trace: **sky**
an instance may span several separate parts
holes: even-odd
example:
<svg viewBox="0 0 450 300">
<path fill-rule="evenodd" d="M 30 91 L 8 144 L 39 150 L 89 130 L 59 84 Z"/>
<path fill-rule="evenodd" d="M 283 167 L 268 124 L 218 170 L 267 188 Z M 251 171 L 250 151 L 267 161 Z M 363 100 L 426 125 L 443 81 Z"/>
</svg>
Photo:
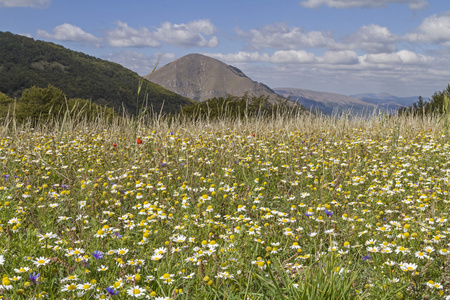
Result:
<svg viewBox="0 0 450 300">
<path fill-rule="evenodd" d="M 434 92 L 444 90 L 450 82 L 450 0 L 229 0 L 225 1 L 217 0 L 93 0 L 0 0 L 0 31 L 6 31 L 62 45 L 67 48 L 118 63 L 142 75 L 148 75 L 158 62 L 158 68 L 189 53 L 199 53 L 207 55 L 239 68 L 248 76 L 273 88 L 289 87 L 344 94 L 375 93 L 385 92 L 399 97 L 414 96 L 430 97 Z"/>
</svg>

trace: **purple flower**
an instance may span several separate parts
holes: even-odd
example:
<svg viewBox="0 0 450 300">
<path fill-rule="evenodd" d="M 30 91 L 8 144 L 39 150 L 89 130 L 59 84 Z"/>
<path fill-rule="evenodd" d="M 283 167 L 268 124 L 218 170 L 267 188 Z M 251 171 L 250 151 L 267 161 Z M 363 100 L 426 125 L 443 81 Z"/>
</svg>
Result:
<svg viewBox="0 0 450 300">
<path fill-rule="evenodd" d="M 115 291 L 114 288 L 110 287 L 107 287 L 106 289 L 108 293 L 108 294 L 113 295 L 117 295 L 118 293 L 118 291 Z"/>
<path fill-rule="evenodd" d="M 362 260 L 367 260 L 372 258 L 368 255 L 364 255 L 366 256 L 363 256 Z"/>
<path fill-rule="evenodd" d="M 92 253 L 92 254 L 95 259 L 99 259 L 103 258 L 104 253 L 100 251 L 97 250 Z"/>
<path fill-rule="evenodd" d="M 328 211 L 326 208 L 325 211 L 324 211 L 326 215 L 330 216 L 333 215 L 334 212 L 332 211 Z"/>
<path fill-rule="evenodd" d="M 305 216 L 308 217 L 312 216 L 312 214 L 305 213 Z"/>
<path fill-rule="evenodd" d="M 37 283 L 37 281 L 38 281 L 40 277 L 40 273 L 37 273 L 37 275 L 34 271 L 33 274 L 31 274 L 28 276 L 30 281 L 33 283 Z"/>
</svg>

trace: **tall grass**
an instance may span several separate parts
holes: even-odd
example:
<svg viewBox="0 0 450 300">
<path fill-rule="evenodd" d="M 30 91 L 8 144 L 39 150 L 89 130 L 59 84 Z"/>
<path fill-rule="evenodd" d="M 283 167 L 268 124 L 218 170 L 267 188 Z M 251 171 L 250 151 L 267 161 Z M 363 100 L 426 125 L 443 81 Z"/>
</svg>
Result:
<svg viewBox="0 0 450 300">
<path fill-rule="evenodd" d="M 374 115 L 370 118 L 343 115 L 335 117 L 280 110 L 268 114 L 238 118 L 197 118 L 164 116 L 159 112 L 108 119 L 100 112 L 94 119 L 68 113 L 48 121 L 16 123 L 12 114 L 1 123 L 0 162 L 3 168 L 0 180 L 0 244 L 3 279 L 0 289 L 6 299 L 28 299 L 46 296 L 52 299 L 90 299 L 97 297 L 127 299 L 135 295 L 157 299 L 422 299 L 440 299 L 449 293 L 450 268 L 445 254 L 447 229 L 443 220 L 447 215 L 449 190 L 447 123 L 442 123 L 439 115 L 426 117 Z M 417 269 L 403 271 L 404 263 L 417 263 Z M 409 253 L 393 252 L 399 246 L 409 249 Z M 421 259 L 415 253 L 423 251 L 429 259 Z M 102 251 L 103 258 L 93 257 L 94 251 Z M 371 239 L 378 248 L 369 253 Z M 40 257 L 49 258 L 47 263 L 37 264 Z M 26 267 L 32 269 L 23 273 L 13 270 Z M 157 249 L 164 252 L 159 259 L 155 259 Z M 68 278 L 77 275 L 73 285 Z M 136 266 L 136 259 L 146 261 Z M 387 247 L 391 253 L 379 252 Z M 40 273 L 39 280 L 30 276 Z M 432 287 L 431 281 L 443 286 Z M 98 271 L 103 264 L 107 271 Z"/>
</svg>

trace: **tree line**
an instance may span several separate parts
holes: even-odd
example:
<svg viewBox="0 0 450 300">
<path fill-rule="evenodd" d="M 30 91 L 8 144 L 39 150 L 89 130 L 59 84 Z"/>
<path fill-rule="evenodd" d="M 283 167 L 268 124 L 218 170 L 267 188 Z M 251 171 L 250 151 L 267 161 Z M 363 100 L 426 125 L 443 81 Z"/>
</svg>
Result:
<svg viewBox="0 0 450 300">
<path fill-rule="evenodd" d="M 436 114 L 441 114 L 448 113 L 449 109 L 450 89 L 450 83 L 444 90 L 435 92 L 430 99 L 424 101 L 423 97 L 419 96 L 419 99 L 410 106 L 408 107 L 403 107 L 398 110 L 398 115 L 409 115 L 422 116 Z"/>
</svg>

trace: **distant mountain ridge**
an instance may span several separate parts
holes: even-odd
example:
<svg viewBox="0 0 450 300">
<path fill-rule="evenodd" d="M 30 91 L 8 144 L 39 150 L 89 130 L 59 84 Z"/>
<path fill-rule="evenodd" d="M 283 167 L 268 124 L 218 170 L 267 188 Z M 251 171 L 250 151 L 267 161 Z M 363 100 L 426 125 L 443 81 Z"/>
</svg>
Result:
<svg viewBox="0 0 450 300">
<path fill-rule="evenodd" d="M 170 91 L 156 84 L 144 80 L 136 73 L 118 64 L 100 59 L 78 52 L 70 50 L 53 43 L 35 40 L 27 37 L 6 32 L 0 32 L 0 91 L 10 97 L 19 98 L 24 90 L 34 86 L 46 88 L 49 84 L 61 90 L 69 98 L 78 98 L 87 99 L 99 105 L 105 105 L 120 111 L 124 108 L 129 113 L 135 113 L 141 108 L 146 97 L 149 105 L 158 113 L 161 109 L 166 113 L 177 113 L 182 106 L 193 104 L 191 100 Z M 140 94 L 137 93 L 140 87 Z"/>
<path fill-rule="evenodd" d="M 395 113 L 400 107 L 412 105 L 413 102 L 417 101 L 418 97 L 397 97 L 387 93 L 367 94 L 360 94 L 348 96 L 340 94 L 308 90 L 307 89 L 291 88 L 274 88 L 273 90 L 280 95 L 301 104 L 309 109 L 318 110 L 330 115 L 335 113 L 339 114 L 345 111 L 354 114 L 364 114 L 371 113 L 376 109 L 384 112 Z"/>
<path fill-rule="evenodd" d="M 404 97 L 397 97 L 392 95 L 388 93 L 366 93 L 364 94 L 359 94 L 351 95 L 351 97 L 357 98 L 365 102 L 374 104 L 380 107 L 384 107 L 393 109 L 397 109 L 403 106 L 409 106 L 418 100 L 418 96 Z"/>
<path fill-rule="evenodd" d="M 373 104 L 364 102 L 359 99 L 339 94 L 315 91 L 305 89 L 291 88 L 274 88 L 274 91 L 280 95 L 300 104 L 313 111 L 318 109 L 326 114 L 341 113 L 345 111 L 355 113 L 365 113 L 373 111 L 377 107 Z"/>
<path fill-rule="evenodd" d="M 158 69 L 154 72 L 143 77 L 148 80 L 185 97 L 201 102 L 213 98 L 232 96 L 242 96 L 246 94 L 249 96 L 267 96 L 269 102 L 274 103 L 286 100 L 275 93 L 272 89 L 265 85 L 252 80 L 236 67 L 226 64 L 216 59 L 200 54 L 188 54 Z"/>
</svg>

